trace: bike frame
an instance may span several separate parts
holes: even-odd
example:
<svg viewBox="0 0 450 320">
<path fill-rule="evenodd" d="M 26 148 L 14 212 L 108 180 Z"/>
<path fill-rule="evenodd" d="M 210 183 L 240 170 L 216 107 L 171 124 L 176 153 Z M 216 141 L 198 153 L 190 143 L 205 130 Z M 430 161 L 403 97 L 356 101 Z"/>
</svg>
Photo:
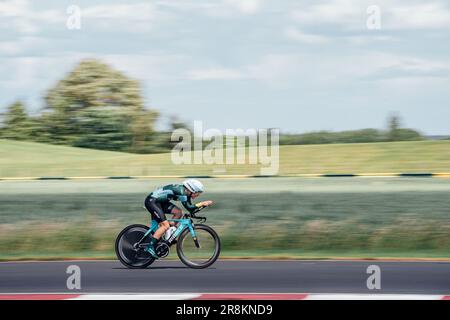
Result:
<svg viewBox="0 0 450 320">
<path fill-rule="evenodd" d="M 173 234 L 171 236 L 168 241 L 170 243 L 175 239 L 187 228 L 190 232 L 190 233 L 194 240 L 196 240 L 197 239 L 195 231 L 193 227 L 193 223 L 191 219 L 187 218 L 182 218 L 184 219 L 167 219 L 167 221 L 172 222 L 179 222 L 179 224 L 177 228 Z M 152 220 L 149 229 L 144 236 L 144 238 L 153 232 L 153 233 L 159 228 L 159 224 L 154 220 Z"/>
</svg>

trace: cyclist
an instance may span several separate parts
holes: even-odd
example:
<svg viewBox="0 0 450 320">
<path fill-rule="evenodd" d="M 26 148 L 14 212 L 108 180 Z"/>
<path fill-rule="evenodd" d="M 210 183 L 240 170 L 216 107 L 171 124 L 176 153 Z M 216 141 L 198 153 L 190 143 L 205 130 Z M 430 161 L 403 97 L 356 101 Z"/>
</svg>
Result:
<svg viewBox="0 0 450 320">
<path fill-rule="evenodd" d="M 150 213 L 153 219 L 157 220 L 159 227 L 152 236 L 150 234 L 150 244 L 148 248 L 148 251 L 152 256 L 157 258 L 155 248 L 157 243 L 161 237 L 171 226 L 175 226 L 177 222 L 168 222 L 165 215 L 167 213 L 173 214 L 173 219 L 180 219 L 182 215 L 182 210 L 172 203 L 172 201 L 180 201 L 185 208 L 190 212 L 191 212 L 200 207 L 204 207 L 212 205 L 213 201 L 206 201 L 200 202 L 194 205 L 191 201 L 199 196 L 204 190 L 203 184 L 199 181 L 195 179 L 189 179 L 180 184 L 171 184 L 158 188 L 147 196 L 144 202 L 145 207 Z"/>
</svg>

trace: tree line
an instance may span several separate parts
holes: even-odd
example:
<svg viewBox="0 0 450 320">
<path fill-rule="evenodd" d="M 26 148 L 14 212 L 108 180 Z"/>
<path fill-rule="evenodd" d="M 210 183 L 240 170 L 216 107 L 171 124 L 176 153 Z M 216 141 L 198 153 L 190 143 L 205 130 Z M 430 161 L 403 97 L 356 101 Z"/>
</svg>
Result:
<svg viewBox="0 0 450 320">
<path fill-rule="evenodd" d="M 74 69 L 47 92 L 44 98 L 45 106 L 37 116 L 29 116 L 22 102 L 18 101 L 10 105 L 4 114 L 0 128 L 0 138 L 5 139 L 21 140 L 88 148 L 138 153 L 158 153 L 170 151 L 174 144 L 170 139 L 171 131 L 178 128 L 189 128 L 181 121 L 172 120 L 170 131 L 156 131 L 155 124 L 159 115 L 157 111 L 144 106 L 139 83 L 98 60 L 88 59 L 80 62 Z M 407 140 L 420 140 L 424 138 L 415 130 L 400 128 L 398 117 L 391 117 L 388 131 L 372 129 L 338 132 L 328 132 L 324 131 L 301 134 L 284 134 L 280 136 L 280 144 L 313 144 L 392 141 Z"/>
<path fill-rule="evenodd" d="M 290 134 L 280 135 L 280 145 L 294 145 L 317 144 L 346 143 L 361 143 L 382 142 L 405 141 L 414 141 L 423 140 L 426 138 L 416 130 L 407 128 L 401 128 L 400 123 L 400 118 L 396 115 L 391 115 L 388 120 L 388 125 L 386 130 L 373 129 L 373 128 L 337 132 L 323 131 L 312 132 L 301 134 Z"/>
</svg>

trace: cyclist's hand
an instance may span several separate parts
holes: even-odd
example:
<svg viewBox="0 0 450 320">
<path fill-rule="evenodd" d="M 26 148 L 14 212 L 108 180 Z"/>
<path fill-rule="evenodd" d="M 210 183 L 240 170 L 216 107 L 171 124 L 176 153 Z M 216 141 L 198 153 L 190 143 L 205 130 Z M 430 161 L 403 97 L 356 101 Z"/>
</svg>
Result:
<svg viewBox="0 0 450 320">
<path fill-rule="evenodd" d="M 208 200 L 210 201 L 205 201 L 197 203 L 196 206 L 199 207 L 207 207 L 213 204 L 213 201 Z"/>
<path fill-rule="evenodd" d="M 208 201 L 204 201 L 203 204 L 203 206 L 207 207 L 212 205 L 213 203 L 213 201 L 209 200 Z"/>
</svg>

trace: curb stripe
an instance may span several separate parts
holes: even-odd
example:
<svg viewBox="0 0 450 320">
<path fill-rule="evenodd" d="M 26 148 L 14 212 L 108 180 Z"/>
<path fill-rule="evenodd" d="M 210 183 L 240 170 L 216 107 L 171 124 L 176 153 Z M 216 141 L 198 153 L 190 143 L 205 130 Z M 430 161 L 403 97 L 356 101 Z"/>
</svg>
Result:
<svg viewBox="0 0 450 320">
<path fill-rule="evenodd" d="M 347 173 L 328 173 L 324 174 L 299 174 L 277 175 L 186 175 L 188 176 L 180 175 L 158 175 L 136 176 L 77 176 L 67 177 L 53 176 L 33 177 L 0 177 L 0 180 L 8 181 L 40 180 L 95 180 L 93 179 L 102 180 L 106 179 L 110 180 L 131 179 L 164 179 L 168 178 L 179 179 L 187 179 L 191 178 L 206 179 L 235 179 L 258 178 L 292 178 L 296 177 L 309 178 L 315 178 L 319 177 L 328 178 L 351 177 L 423 177 L 430 178 L 434 177 L 439 178 L 450 178 L 450 173 L 363 173 L 359 174 Z"/>
<path fill-rule="evenodd" d="M 133 177 L 129 176 L 111 176 L 109 177 L 105 178 L 107 179 L 133 179 Z"/>
<path fill-rule="evenodd" d="M 62 300 L 73 299 L 78 297 L 82 295 L 79 294 L 0 294 L 0 300 Z"/>
<path fill-rule="evenodd" d="M 438 295 L 433 295 L 411 294 L 310 294 L 305 300 L 442 300 L 444 296 Z"/>
<path fill-rule="evenodd" d="M 72 300 L 193 300 L 197 298 L 200 294 L 88 294 L 84 295 L 79 295 L 78 297 L 70 298 L 68 299 Z"/>
<path fill-rule="evenodd" d="M 336 294 L 328 293 L 316 293 L 312 294 L 302 293 L 206 293 L 202 294 L 194 293 L 180 293 L 142 294 L 133 293 L 127 294 L 120 293 L 104 294 L 78 294 L 56 293 L 10 293 L 8 294 L 0 294 L 0 300 L 446 300 L 450 301 L 450 295 L 405 294 L 352 294 L 340 293 Z"/>
<path fill-rule="evenodd" d="M 450 177 L 450 173 L 435 173 L 432 175 L 436 177 L 440 177 L 449 178 Z"/>
<path fill-rule="evenodd" d="M 212 178 L 212 176 L 208 175 L 191 175 L 187 176 L 183 176 L 183 178 L 187 179 L 194 178 L 201 179 L 205 179 Z"/>
<path fill-rule="evenodd" d="M 298 294 L 294 293 L 292 294 L 260 294 L 256 293 L 254 294 L 230 294 L 226 293 L 224 294 L 202 294 L 197 298 L 192 299 L 195 300 L 303 300 L 307 298 L 309 294 Z"/>
<path fill-rule="evenodd" d="M 431 177 L 434 175 L 431 173 L 401 173 L 400 176 L 405 177 Z"/>
<path fill-rule="evenodd" d="M 267 175 L 251 175 L 250 178 L 264 178 L 279 177 L 290 177 L 285 175 L 284 176 L 282 175 L 271 175 L 273 176 Z"/>
</svg>

